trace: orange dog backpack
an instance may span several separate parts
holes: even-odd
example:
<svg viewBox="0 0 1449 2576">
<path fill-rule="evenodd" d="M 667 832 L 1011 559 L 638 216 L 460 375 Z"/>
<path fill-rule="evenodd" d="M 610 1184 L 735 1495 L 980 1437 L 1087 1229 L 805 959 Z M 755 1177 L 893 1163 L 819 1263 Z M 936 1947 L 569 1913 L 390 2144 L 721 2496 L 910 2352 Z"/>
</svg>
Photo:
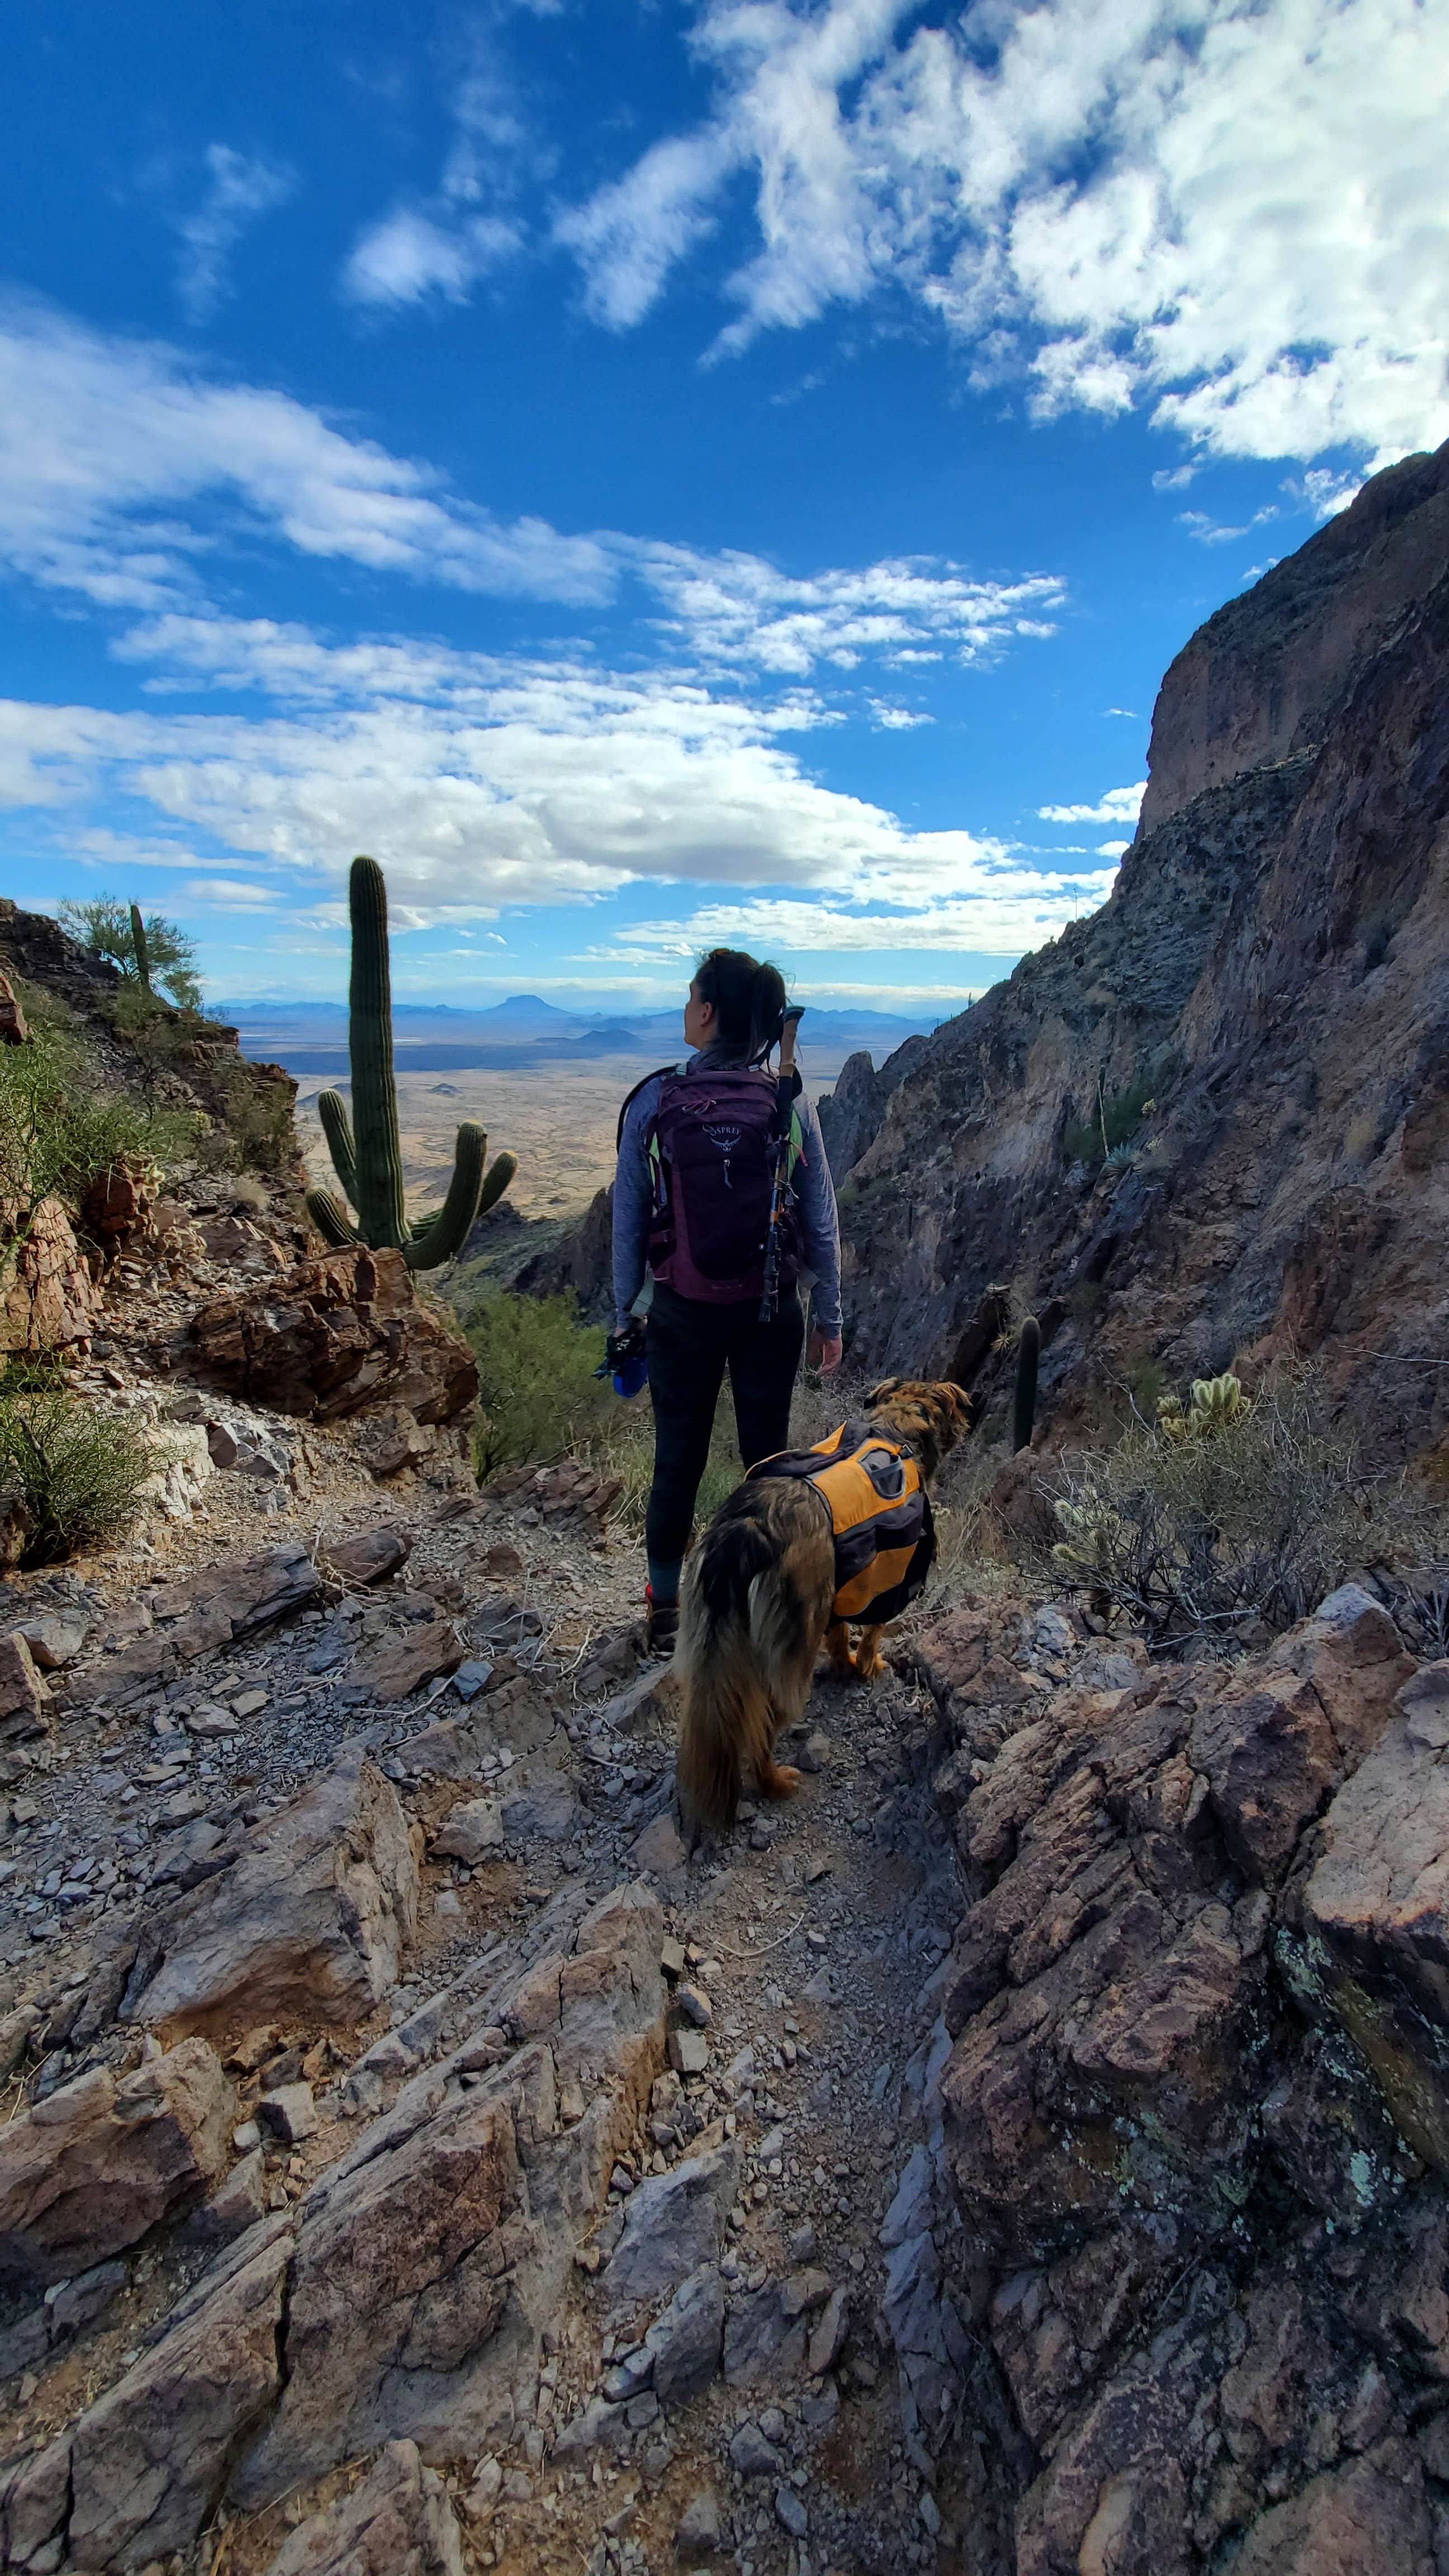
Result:
<svg viewBox="0 0 1449 2576">
<path fill-rule="evenodd" d="M 898 1616 L 921 1592 L 935 1558 L 936 1542 L 929 1498 L 916 1459 L 898 1443 L 862 1425 L 846 1424 L 807 1452 L 777 1454 L 749 1468 L 749 1479 L 784 1476 L 811 1482 L 829 1506 L 834 1540 L 836 1589 L 832 1616 L 838 1620 L 881 1626 Z"/>
</svg>

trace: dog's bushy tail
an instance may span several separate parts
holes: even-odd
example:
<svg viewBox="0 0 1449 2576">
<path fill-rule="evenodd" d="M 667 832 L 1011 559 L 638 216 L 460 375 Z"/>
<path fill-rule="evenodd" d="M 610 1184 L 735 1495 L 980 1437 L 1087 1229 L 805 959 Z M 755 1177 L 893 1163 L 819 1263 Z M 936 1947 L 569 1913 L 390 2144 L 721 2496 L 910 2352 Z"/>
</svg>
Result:
<svg viewBox="0 0 1449 2576">
<path fill-rule="evenodd" d="M 724 1830 L 734 1822 L 746 1766 L 752 1770 L 763 1795 L 777 1798 L 793 1794 L 799 1774 L 772 1759 L 778 1719 L 769 1684 L 772 1595 L 779 1582 L 778 1549 L 745 1509 L 735 1516 L 725 1507 L 685 1567 L 676 1662 L 683 1690 L 677 1782 L 684 1813 L 701 1825 Z"/>
</svg>

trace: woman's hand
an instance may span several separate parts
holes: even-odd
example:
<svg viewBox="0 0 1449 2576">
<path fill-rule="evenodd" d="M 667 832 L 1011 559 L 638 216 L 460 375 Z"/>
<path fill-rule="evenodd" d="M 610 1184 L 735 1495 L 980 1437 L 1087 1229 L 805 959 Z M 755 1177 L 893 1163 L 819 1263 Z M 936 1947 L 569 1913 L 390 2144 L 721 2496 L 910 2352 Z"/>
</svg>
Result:
<svg viewBox="0 0 1449 2576">
<path fill-rule="evenodd" d="M 808 1365 L 827 1375 L 840 1365 L 843 1352 L 843 1341 L 840 1335 L 827 1336 L 817 1327 L 813 1327 L 810 1334 L 807 1352 Z"/>
</svg>

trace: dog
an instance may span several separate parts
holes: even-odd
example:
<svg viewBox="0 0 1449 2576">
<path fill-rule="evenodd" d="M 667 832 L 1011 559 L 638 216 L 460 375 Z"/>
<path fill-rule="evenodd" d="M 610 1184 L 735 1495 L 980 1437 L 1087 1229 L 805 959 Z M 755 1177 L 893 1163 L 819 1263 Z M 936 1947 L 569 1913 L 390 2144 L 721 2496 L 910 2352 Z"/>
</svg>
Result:
<svg viewBox="0 0 1449 2576">
<path fill-rule="evenodd" d="M 855 1653 L 838 1603 L 854 1605 L 855 1586 L 841 1587 L 832 1507 L 810 1476 L 851 1455 L 827 1442 L 820 1450 L 755 1467 L 715 1515 L 685 1563 L 675 1664 L 682 1700 L 677 1778 L 681 1809 L 695 1830 L 732 1826 L 747 1768 L 767 1799 L 793 1795 L 801 1775 L 773 1758 L 777 1736 L 804 1714 L 822 1642 L 836 1673 L 866 1681 L 885 1670 L 878 1643 L 884 1621 L 864 1625 Z M 972 1425 L 972 1399 L 953 1384 L 890 1378 L 868 1391 L 861 1432 L 897 1448 L 917 1471 L 908 1481 L 924 1494 L 945 1457 Z M 919 1590 L 934 1554 L 928 1507 L 924 1507 L 925 1538 L 912 1559 L 912 1580 L 900 1588 L 906 1599 Z"/>
</svg>

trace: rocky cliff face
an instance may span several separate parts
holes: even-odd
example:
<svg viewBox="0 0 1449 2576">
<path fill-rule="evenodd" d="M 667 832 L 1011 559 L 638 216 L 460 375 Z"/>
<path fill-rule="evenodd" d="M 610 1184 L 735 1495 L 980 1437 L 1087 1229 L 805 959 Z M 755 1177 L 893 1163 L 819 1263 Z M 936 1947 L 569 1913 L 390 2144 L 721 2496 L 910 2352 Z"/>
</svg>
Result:
<svg viewBox="0 0 1449 2576">
<path fill-rule="evenodd" d="M 855 1171 L 844 1227 L 852 1349 L 867 1365 L 960 1365 L 994 1396 L 989 1337 L 966 1329 L 988 1287 L 1008 1282 L 1026 1305 L 1060 1314 L 1044 1367 L 1045 1411 L 1064 1427 L 1091 1379 L 1151 1356 L 1176 1377 L 1292 1349 L 1319 1356 L 1336 1391 L 1373 1406 L 1383 1429 L 1406 1451 L 1443 1438 L 1449 1389 L 1423 1361 L 1444 1346 L 1449 906 L 1449 446 L 1377 477 L 1344 515 L 1204 627 L 1171 667 L 1156 706 L 1144 818 L 1110 901 L 927 1041 Z M 1089 1139 L 1104 1113 L 1126 1149 L 1106 1161 Z"/>
</svg>

